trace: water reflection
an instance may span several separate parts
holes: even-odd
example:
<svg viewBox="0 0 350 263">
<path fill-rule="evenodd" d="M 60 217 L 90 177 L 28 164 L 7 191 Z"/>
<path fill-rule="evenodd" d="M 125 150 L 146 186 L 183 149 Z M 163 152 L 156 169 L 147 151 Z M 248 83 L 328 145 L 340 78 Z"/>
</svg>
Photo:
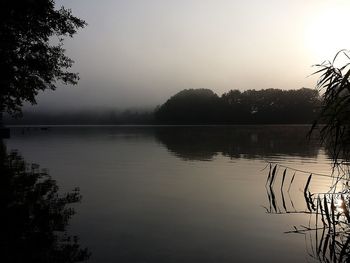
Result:
<svg viewBox="0 0 350 263">
<path fill-rule="evenodd" d="M 315 158 L 319 152 L 320 146 L 314 138 L 308 144 L 306 136 L 310 128 L 307 126 L 229 126 L 225 127 L 221 126 L 209 126 L 205 127 L 201 126 L 196 127 L 190 126 L 178 126 L 170 129 L 167 127 L 158 127 L 155 132 L 156 138 L 167 147 L 169 151 L 185 160 L 210 160 L 219 153 L 230 158 L 243 158 L 250 159 L 271 156 L 282 155 Z"/>
<path fill-rule="evenodd" d="M 349 199 L 348 194 L 344 194 L 341 192 L 337 193 L 318 194 L 312 201 L 315 205 L 312 209 L 312 213 L 315 217 L 314 223 L 304 226 L 294 227 L 294 230 L 285 233 L 296 233 L 305 235 L 306 245 L 309 256 L 314 259 L 320 262 L 332 262 L 337 263 L 350 261 L 350 232 Z"/>
<path fill-rule="evenodd" d="M 86 140 L 108 135 L 104 138 L 111 140 L 115 140 L 134 141 L 138 139 L 143 141 L 155 139 L 167 148 L 169 152 L 179 157 L 184 160 L 200 161 L 205 160 L 211 160 L 218 154 L 232 158 L 258 159 L 264 157 L 284 156 L 284 158 L 296 157 L 309 158 L 315 158 L 319 154 L 320 146 L 317 138 L 311 138 L 311 142 L 307 137 L 310 127 L 305 125 L 287 125 L 275 126 L 271 125 L 245 126 L 238 126 L 132 126 L 108 126 L 70 127 L 68 126 L 56 127 L 43 131 L 41 127 L 29 127 L 11 128 L 11 132 L 17 139 L 21 138 L 25 141 L 26 139 L 43 138 L 68 138 L 72 137 Z"/>
<path fill-rule="evenodd" d="M 276 127 L 232 126 L 228 127 L 53 127 L 46 131 L 34 128 L 16 133 L 7 143 L 12 148 L 19 149 L 27 160 L 38 161 L 51 169 L 53 175 L 66 185 L 79 184 L 84 190 L 85 204 L 79 207 L 78 224 L 73 227 L 84 236 L 84 240 L 93 251 L 92 262 L 259 262 L 262 258 L 266 262 L 304 262 L 304 244 L 299 235 L 284 235 L 286 221 L 280 220 L 280 216 L 273 219 L 259 207 L 265 196 L 265 178 L 260 171 L 264 165 L 262 159 L 281 158 L 286 165 L 298 165 L 302 169 L 317 166 L 318 171 L 328 168 L 327 164 L 320 165 L 318 161 L 325 158 L 318 145 L 305 143 L 308 127 L 294 126 Z M 291 199 L 286 188 L 291 180 L 289 172 L 285 179 L 284 205 L 280 198 L 278 184 L 273 185 L 277 210 L 292 212 L 299 209 L 300 200 L 295 201 L 298 175 L 290 190 Z M 314 158 L 310 162 L 304 163 L 307 158 Z M 191 160 L 212 160 L 207 162 Z M 289 222 L 295 225 L 293 217 Z"/>
<path fill-rule="evenodd" d="M 292 233 L 305 235 L 306 248 L 308 256 L 312 259 L 321 262 L 332 262 L 336 263 L 345 262 L 350 262 L 350 190 L 347 181 L 342 175 L 311 174 L 304 179 L 303 186 L 304 207 L 296 209 L 289 193 L 292 184 L 296 173 L 302 173 L 305 171 L 295 171 L 290 182 L 287 178 L 287 169 L 280 165 L 270 165 L 269 172 L 266 183 L 266 187 L 269 205 L 265 208 L 267 213 L 274 214 L 309 214 L 310 216 L 307 225 L 294 226 L 292 230 L 284 232 L 290 234 Z M 329 177 L 333 183 L 328 191 L 323 193 L 310 190 L 310 183 L 313 177 Z M 285 198 L 286 192 L 293 209 L 287 208 Z M 281 177 L 277 184 L 275 183 L 277 177 Z"/>
<path fill-rule="evenodd" d="M 6 262 L 79 262 L 87 260 L 90 254 L 87 249 L 82 249 L 79 244 L 77 236 L 70 236 L 66 230 L 70 219 L 75 212 L 69 205 L 81 201 L 81 196 L 78 189 L 63 195 L 59 194 L 59 189 L 55 181 L 50 177 L 46 171 L 40 170 L 38 165 L 33 164 L 28 165 L 18 153 L 14 152 L 8 154 L 3 143 L 0 143 L 0 172 L 1 176 L 0 193 L 0 207 L 1 211 L 0 224 L 2 228 L 0 239 L 1 262 Z"/>
</svg>

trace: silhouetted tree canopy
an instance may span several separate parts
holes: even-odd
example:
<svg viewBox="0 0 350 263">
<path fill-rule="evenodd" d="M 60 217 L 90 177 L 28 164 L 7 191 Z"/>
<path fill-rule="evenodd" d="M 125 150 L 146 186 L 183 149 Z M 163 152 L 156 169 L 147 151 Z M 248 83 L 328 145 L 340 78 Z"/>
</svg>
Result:
<svg viewBox="0 0 350 263">
<path fill-rule="evenodd" d="M 67 71 L 74 63 L 70 58 L 66 56 L 63 47 L 63 38 L 68 36 L 71 37 L 75 34 L 78 28 L 84 27 L 87 24 L 82 20 L 72 15 L 70 10 L 63 7 L 56 10 L 54 0 L 1 0 L 0 5 L 0 68 L 1 72 L 0 85 L 0 112 L 7 112 L 11 114 L 21 112 L 21 107 L 25 101 L 35 104 L 36 102 L 35 97 L 39 91 L 47 89 L 56 89 L 57 81 L 61 81 L 66 84 L 76 84 L 78 79 L 78 74 Z"/>
<path fill-rule="evenodd" d="M 276 89 L 254 90 L 249 90 L 242 92 L 238 90 L 232 90 L 219 97 L 210 90 L 201 89 L 195 90 L 184 90 L 173 96 L 169 100 L 156 110 L 155 116 L 158 123 L 171 124 L 277 124 L 292 124 L 312 123 L 316 117 L 321 101 L 317 90 L 303 88 L 298 90 L 284 90 Z"/>
<path fill-rule="evenodd" d="M 158 109 L 155 114 L 158 121 L 162 123 L 168 123 L 195 124 L 199 123 L 201 124 L 213 121 L 215 121 L 215 112 L 219 105 L 219 97 L 212 91 L 208 89 L 187 89 L 180 92 L 173 96 Z"/>
</svg>

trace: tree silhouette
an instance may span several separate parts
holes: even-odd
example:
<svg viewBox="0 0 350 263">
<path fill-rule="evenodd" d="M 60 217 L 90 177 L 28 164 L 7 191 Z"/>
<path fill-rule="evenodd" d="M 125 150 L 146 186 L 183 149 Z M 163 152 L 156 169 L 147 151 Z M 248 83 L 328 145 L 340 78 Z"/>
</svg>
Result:
<svg viewBox="0 0 350 263">
<path fill-rule="evenodd" d="M 156 111 L 155 116 L 158 121 L 162 123 L 171 124 L 205 124 L 215 122 L 217 116 L 216 111 L 219 106 L 219 97 L 212 91 L 208 89 L 186 89 L 181 91 L 173 96 L 166 102 Z"/>
<path fill-rule="evenodd" d="M 21 113 L 21 107 L 25 101 L 35 104 L 38 92 L 47 89 L 56 89 L 57 81 L 61 81 L 66 84 L 76 84 L 78 79 L 78 74 L 67 71 L 74 62 L 65 55 L 65 51 L 63 47 L 63 38 L 68 36 L 71 37 L 76 33 L 77 29 L 86 26 L 85 21 L 73 16 L 70 10 L 63 7 L 57 10 L 55 6 L 54 0 L 1 0 L 0 5 L 0 69 L 1 73 L 0 84 L 0 112 L 7 112 L 11 114 Z"/>
<path fill-rule="evenodd" d="M 316 117 L 321 101 L 317 90 L 311 89 L 303 88 L 298 90 L 264 89 L 266 90 L 249 90 L 242 92 L 238 90 L 232 90 L 224 94 L 220 97 L 210 90 L 205 89 L 191 90 L 183 90 L 172 97 L 155 111 L 155 119 L 161 124 L 305 124 L 312 123 Z"/>
</svg>

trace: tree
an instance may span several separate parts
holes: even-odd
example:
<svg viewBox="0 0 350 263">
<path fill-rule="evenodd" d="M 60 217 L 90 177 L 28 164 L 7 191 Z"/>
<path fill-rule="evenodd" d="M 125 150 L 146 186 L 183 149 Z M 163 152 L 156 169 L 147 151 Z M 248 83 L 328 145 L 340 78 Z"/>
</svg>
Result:
<svg viewBox="0 0 350 263">
<path fill-rule="evenodd" d="M 157 122 L 163 124 L 294 124 L 311 123 L 317 115 L 318 108 L 321 101 L 317 90 L 303 88 L 298 90 L 265 89 L 261 90 L 247 90 L 243 92 L 236 90 L 232 90 L 219 97 L 212 91 L 207 89 L 194 89 L 184 90 L 173 96 L 156 110 L 155 117 Z"/>
<path fill-rule="evenodd" d="M 78 74 L 67 71 L 73 65 L 73 60 L 66 56 L 63 46 L 63 41 L 65 37 L 72 37 L 78 29 L 83 27 L 87 24 L 82 20 L 72 15 L 71 10 L 65 8 L 55 9 L 55 4 L 54 0 L 1 0 L 0 5 L 0 68 L 1 72 L 0 85 L 0 112 L 6 112 L 12 115 L 17 113 L 21 113 L 21 107 L 25 101 L 35 105 L 37 92 L 49 89 L 56 89 L 58 82 L 61 81 L 66 84 L 76 84 L 78 80 Z"/>
<path fill-rule="evenodd" d="M 159 123 L 170 124 L 210 124 L 215 123 L 217 115 L 216 113 L 219 103 L 219 97 L 212 91 L 208 89 L 186 89 L 179 92 L 173 96 L 157 109 L 155 113 L 155 117 Z"/>
</svg>

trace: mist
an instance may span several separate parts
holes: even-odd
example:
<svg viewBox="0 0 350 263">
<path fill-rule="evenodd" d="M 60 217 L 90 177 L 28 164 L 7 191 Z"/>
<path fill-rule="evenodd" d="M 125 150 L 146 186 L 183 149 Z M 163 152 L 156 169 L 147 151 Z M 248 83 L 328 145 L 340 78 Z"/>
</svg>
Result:
<svg viewBox="0 0 350 263">
<path fill-rule="evenodd" d="M 80 31 L 72 39 L 66 38 L 65 45 L 67 55 L 75 61 L 72 71 L 79 72 L 80 80 L 76 87 L 61 85 L 56 91 L 49 91 L 39 94 L 36 107 L 25 105 L 24 110 L 31 112 L 57 112 L 102 109 L 113 109 L 122 110 L 132 108 L 150 109 L 165 102 L 167 98 L 184 89 L 210 89 L 219 95 L 232 89 L 242 90 L 275 88 L 286 89 L 313 88 L 316 78 L 308 77 L 313 71 L 312 65 L 332 58 L 336 51 L 345 47 L 346 39 L 332 39 L 336 46 L 329 47 L 326 52 L 320 52 L 315 38 L 310 32 L 315 26 L 315 22 L 326 20 L 325 13 L 331 3 L 324 1 L 275 1 L 263 2 L 255 0 L 249 1 L 205 1 L 201 0 L 181 1 L 160 0 L 140 1 L 117 1 L 107 0 L 98 2 L 90 0 L 61 0 L 56 3 L 58 7 L 62 5 L 72 9 L 73 13 L 87 22 L 88 26 Z M 343 7 L 347 4 L 341 0 L 331 6 Z M 342 19 L 349 20 L 346 16 L 338 15 Z"/>
<path fill-rule="evenodd" d="M 350 114 L 350 37 L 348 33 L 350 0 L 103 0 L 6 0 L 0 2 L 0 69 L 0 129 L 1 219 L 0 262 L 156 262 L 168 263 L 267 262 L 350 262 Z"/>
</svg>

